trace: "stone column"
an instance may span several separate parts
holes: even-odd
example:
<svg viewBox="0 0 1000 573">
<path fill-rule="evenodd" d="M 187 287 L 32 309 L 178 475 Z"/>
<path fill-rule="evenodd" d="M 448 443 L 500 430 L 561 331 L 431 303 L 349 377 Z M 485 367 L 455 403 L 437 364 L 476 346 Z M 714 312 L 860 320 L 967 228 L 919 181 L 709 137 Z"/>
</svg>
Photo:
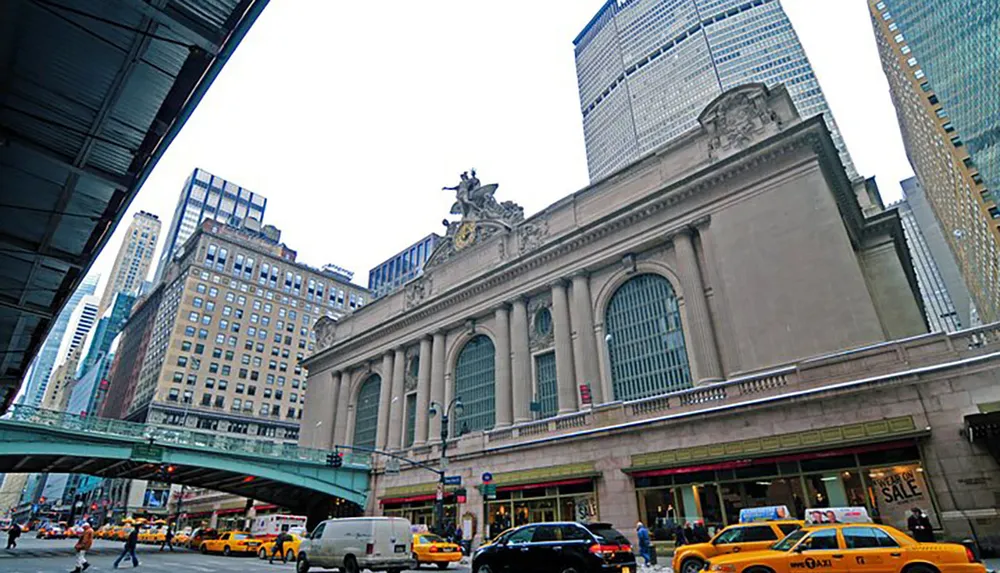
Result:
<svg viewBox="0 0 1000 573">
<path fill-rule="evenodd" d="M 565 282 L 559 280 L 551 286 L 552 299 L 553 329 L 555 348 L 556 370 L 558 394 L 558 410 L 560 414 L 574 412 L 577 408 L 570 316 Z"/>
<path fill-rule="evenodd" d="M 356 397 L 354 391 L 353 384 L 348 384 L 348 392 L 349 400 L 346 411 L 344 430 L 344 445 L 353 445 L 355 439 L 354 432 L 356 419 L 357 409 Z M 359 374 L 355 372 L 351 372 L 350 379 L 358 378 Z M 363 374 L 365 378 L 369 374 Z"/>
<path fill-rule="evenodd" d="M 518 298 L 512 302 L 510 326 L 510 336 L 512 343 L 512 409 L 514 424 L 531 420 L 529 405 L 532 400 L 532 392 L 527 312 L 527 301 L 523 298 Z"/>
<path fill-rule="evenodd" d="M 428 414 L 430 399 L 430 389 L 432 357 L 432 343 L 430 337 L 424 336 L 420 341 L 418 377 L 416 401 L 416 418 L 414 442 L 414 446 L 422 446 L 427 443 L 428 435 Z"/>
<path fill-rule="evenodd" d="M 379 405 L 377 423 L 375 448 L 384 449 L 387 443 L 389 421 L 390 415 L 392 375 L 393 369 L 393 354 L 391 351 L 385 353 L 382 357 L 380 392 Z"/>
<path fill-rule="evenodd" d="M 445 334 L 442 330 L 433 334 L 432 347 L 430 397 L 432 402 L 436 402 L 443 409 L 448 405 L 444 403 L 445 393 Z M 433 444 L 440 442 L 441 435 L 440 416 L 444 414 L 440 411 L 435 419 L 429 421 L 428 434 L 428 441 Z"/>
<path fill-rule="evenodd" d="M 335 443 L 336 414 L 339 406 L 341 376 L 340 372 L 333 372 L 331 375 L 331 383 L 328 389 L 330 399 L 323 411 L 316 419 L 323 423 L 316 427 L 314 431 L 316 447 L 323 449 L 331 449 Z"/>
<path fill-rule="evenodd" d="M 402 448 L 402 424 L 404 405 L 404 394 L 403 390 L 405 369 L 405 350 L 401 347 L 393 350 L 393 370 L 391 390 L 389 423 L 387 449 L 392 450 L 398 450 Z"/>
<path fill-rule="evenodd" d="M 513 419 L 512 402 L 511 351 L 509 317 L 509 308 L 504 305 L 495 310 L 495 315 L 497 339 L 495 356 L 496 366 L 496 380 L 495 384 L 496 400 L 496 428 L 503 428 L 511 425 Z"/>
<path fill-rule="evenodd" d="M 336 416 L 334 420 L 334 445 L 347 444 L 349 428 L 348 424 L 351 383 L 351 379 L 350 372 L 339 372 L 339 394 L 337 402 L 337 407 Z"/>
<path fill-rule="evenodd" d="M 572 309 L 571 320 L 577 334 L 579 356 L 575 356 L 582 367 L 581 371 L 577 373 L 581 384 L 589 384 L 592 398 L 594 404 L 601 404 L 605 401 L 598 360 L 598 349 L 594 323 L 589 278 L 585 273 L 578 273 L 572 277 Z"/>
<path fill-rule="evenodd" d="M 692 240 L 693 229 L 686 228 L 675 234 L 673 238 L 687 312 L 688 328 L 692 338 L 686 345 L 692 350 L 697 366 L 699 384 L 722 380 L 721 368 L 702 278 Z"/>
</svg>

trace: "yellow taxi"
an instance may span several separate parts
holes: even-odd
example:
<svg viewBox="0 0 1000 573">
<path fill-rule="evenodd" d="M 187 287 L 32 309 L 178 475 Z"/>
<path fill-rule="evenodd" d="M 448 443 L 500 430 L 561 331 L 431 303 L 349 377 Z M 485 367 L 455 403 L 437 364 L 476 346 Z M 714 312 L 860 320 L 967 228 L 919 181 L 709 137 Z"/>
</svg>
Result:
<svg viewBox="0 0 1000 573">
<path fill-rule="evenodd" d="M 711 573 L 804 573 L 815 570 L 833 573 L 896 573 L 902 571 L 909 573 L 986 573 L 986 567 L 977 560 L 971 550 L 962 545 L 949 543 L 920 543 L 895 528 L 871 523 L 833 523 L 807 526 L 792 533 L 766 550 L 720 556 L 710 559 L 707 568 Z"/>
<path fill-rule="evenodd" d="M 293 534 L 289 534 L 292 540 L 286 540 L 283 545 L 283 551 L 287 560 L 294 561 L 297 559 L 299 549 L 302 539 L 301 535 Z M 258 551 L 258 557 L 263 560 L 269 559 L 274 549 L 276 538 L 273 537 L 262 542 Z M 275 557 L 280 558 L 280 555 Z"/>
<path fill-rule="evenodd" d="M 172 540 L 172 545 L 177 545 L 186 546 L 190 538 L 190 529 L 186 529 L 180 532 L 176 532 Z"/>
<path fill-rule="evenodd" d="M 729 526 L 718 532 L 710 542 L 679 546 L 675 551 L 672 562 L 673 570 L 677 573 L 698 573 L 709 559 L 722 555 L 762 550 L 766 549 L 787 535 L 801 528 L 805 524 L 801 521 L 789 520 L 742 523 Z"/>
<path fill-rule="evenodd" d="M 241 531 L 229 531 L 221 534 L 218 538 L 206 540 L 202 542 L 199 548 L 202 554 L 213 553 L 221 553 L 226 556 L 241 553 L 257 553 L 261 545 L 261 541 L 252 537 L 250 533 Z"/>
<path fill-rule="evenodd" d="M 461 549 L 457 544 L 451 543 L 432 533 L 417 533 L 413 535 L 412 544 L 413 558 L 418 567 L 422 564 L 435 564 L 441 569 L 446 569 L 450 563 L 460 561 L 462 557 Z"/>
</svg>

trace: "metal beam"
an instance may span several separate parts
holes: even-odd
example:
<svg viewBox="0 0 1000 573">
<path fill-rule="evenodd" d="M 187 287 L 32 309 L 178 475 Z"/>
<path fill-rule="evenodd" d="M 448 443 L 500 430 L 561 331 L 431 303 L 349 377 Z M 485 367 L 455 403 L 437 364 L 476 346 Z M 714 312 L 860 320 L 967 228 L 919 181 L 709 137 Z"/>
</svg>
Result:
<svg viewBox="0 0 1000 573">
<path fill-rule="evenodd" d="M 130 185 L 127 178 L 95 168 L 75 165 L 71 159 L 63 156 L 59 153 L 32 142 L 29 138 L 14 131 L 7 127 L 0 127 L 0 147 L 5 143 L 39 157 L 73 173 L 99 181 L 117 190 L 126 191 Z"/>
<path fill-rule="evenodd" d="M 8 251 L 14 254 L 22 254 L 28 257 L 42 257 L 54 260 L 76 269 L 82 269 L 84 265 L 85 261 L 83 257 L 57 249 L 44 247 L 40 244 L 29 241 L 2 231 L 0 231 L 0 242 L 13 247 L 12 250 L 3 249 L 3 251 Z M 26 290 L 30 287 L 26 285 Z"/>
<path fill-rule="evenodd" d="M 10 473 L 20 473 L 19 470 L 27 464 L 32 458 L 32 456 L 24 456 L 20 461 L 16 463 Z"/>
<path fill-rule="evenodd" d="M 55 316 L 49 309 L 30 303 L 19 303 L 5 296 L 0 295 L 0 306 L 31 314 L 50 321 Z"/>
<path fill-rule="evenodd" d="M 163 12 L 158 8 L 151 5 L 144 1 L 140 0 L 124 3 L 124 4 L 135 9 L 139 12 L 160 24 L 164 25 L 181 38 L 190 42 L 214 56 L 218 55 L 220 47 L 200 34 L 189 28 Z"/>
</svg>

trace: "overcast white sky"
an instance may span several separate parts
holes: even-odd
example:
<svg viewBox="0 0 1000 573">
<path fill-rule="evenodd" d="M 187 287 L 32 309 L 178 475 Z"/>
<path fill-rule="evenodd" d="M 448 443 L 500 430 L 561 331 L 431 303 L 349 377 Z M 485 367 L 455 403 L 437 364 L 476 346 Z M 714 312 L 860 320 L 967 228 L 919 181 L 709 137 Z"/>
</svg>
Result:
<svg viewBox="0 0 1000 573">
<path fill-rule="evenodd" d="M 194 167 L 200 167 L 268 197 L 265 221 L 282 229 L 284 242 L 307 264 L 335 263 L 355 271 L 355 282 L 366 285 L 368 269 L 430 232 L 440 232 L 454 196 L 440 187 L 455 184 L 460 172 L 474 166 L 484 183 L 499 182 L 498 199 L 518 201 L 529 215 L 588 183 L 572 41 L 605 0 L 507 0 L 503 2 L 456 0 L 357 2 L 321 0 L 287 0 L 271 2 L 147 181 L 92 271 L 107 276 L 132 213 L 140 209 L 158 214 L 167 228 L 182 185 Z M 860 174 L 876 175 L 886 201 L 899 196 L 898 181 L 911 175 L 876 49 L 864 0 L 781 0 L 809 56 Z"/>
</svg>

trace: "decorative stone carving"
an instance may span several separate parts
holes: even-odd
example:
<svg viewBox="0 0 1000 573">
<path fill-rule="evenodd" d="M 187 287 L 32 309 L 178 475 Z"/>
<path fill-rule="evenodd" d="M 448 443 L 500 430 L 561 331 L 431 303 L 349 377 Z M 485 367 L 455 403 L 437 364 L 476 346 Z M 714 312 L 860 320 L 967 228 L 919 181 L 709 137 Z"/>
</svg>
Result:
<svg viewBox="0 0 1000 573">
<path fill-rule="evenodd" d="M 769 91 L 763 84 L 749 84 L 740 88 L 728 91 L 710 104 L 699 117 L 699 121 L 709 135 L 709 156 L 713 161 L 740 150 L 780 129 L 781 125 L 776 112 L 768 105 Z"/>
<path fill-rule="evenodd" d="M 426 276 L 421 276 L 407 285 L 405 291 L 405 299 L 406 309 L 419 304 L 429 296 L 432 286 L 430 277 Z"/>
<path fill-rule="evenodd" d="M 552 303 L 550 294 L 546 293 L 532 298 L 529 302 L 527 307 L 528 315 L 529 345 L 532 351 L 540 350 L 552 347 L 554 343 L 553 328 L 551 313 L 551 309 Z M 542 311 L 548 312 L 548 325 L 546 329 L 539 321 L 544 313 Z"/>
<path fill-rule="evenodd" d="M 317 343 L 317 350 L 329 347 L 332 343 L 334 338 L 336 327 L 336 321 L 326 316 L 323 316 L 318 319 L 313 328 L 316 333 Z"/>
<path fill-rule="evenodd" d="M 416 389 L 418 383 L 419 365 L 419 347 L 414 346 L 409 348 L 405 351 L 404 384 L 404 392 L 410 392 Z"/>
<path fill-rule="evenodd" d="M 443 220 L 442 224 L 446 227 L 445 237 L 439 242 L 425 264 L 426 269 L 447 261 L 458 252 L 473 245 L 481 243 L 498 232 L 511 230 L 524 219 L 523 208 L 512 201 L 497 202 L 494 196 L 498 184 L 481 185 L 474 169 L 461 174 L 459 184 L 453 187 L 446 187 L 442 189 L 455 191 L 456 200 L 449 213 L 462 216 L 458 221 Z"/>
<path fill-rule="evenodd" d="M 521 224 L 517 229 L 519 254 L 522 254 L 537 249 L 548 235 L 548 217 L 544 215 Z"/>
</svg>

